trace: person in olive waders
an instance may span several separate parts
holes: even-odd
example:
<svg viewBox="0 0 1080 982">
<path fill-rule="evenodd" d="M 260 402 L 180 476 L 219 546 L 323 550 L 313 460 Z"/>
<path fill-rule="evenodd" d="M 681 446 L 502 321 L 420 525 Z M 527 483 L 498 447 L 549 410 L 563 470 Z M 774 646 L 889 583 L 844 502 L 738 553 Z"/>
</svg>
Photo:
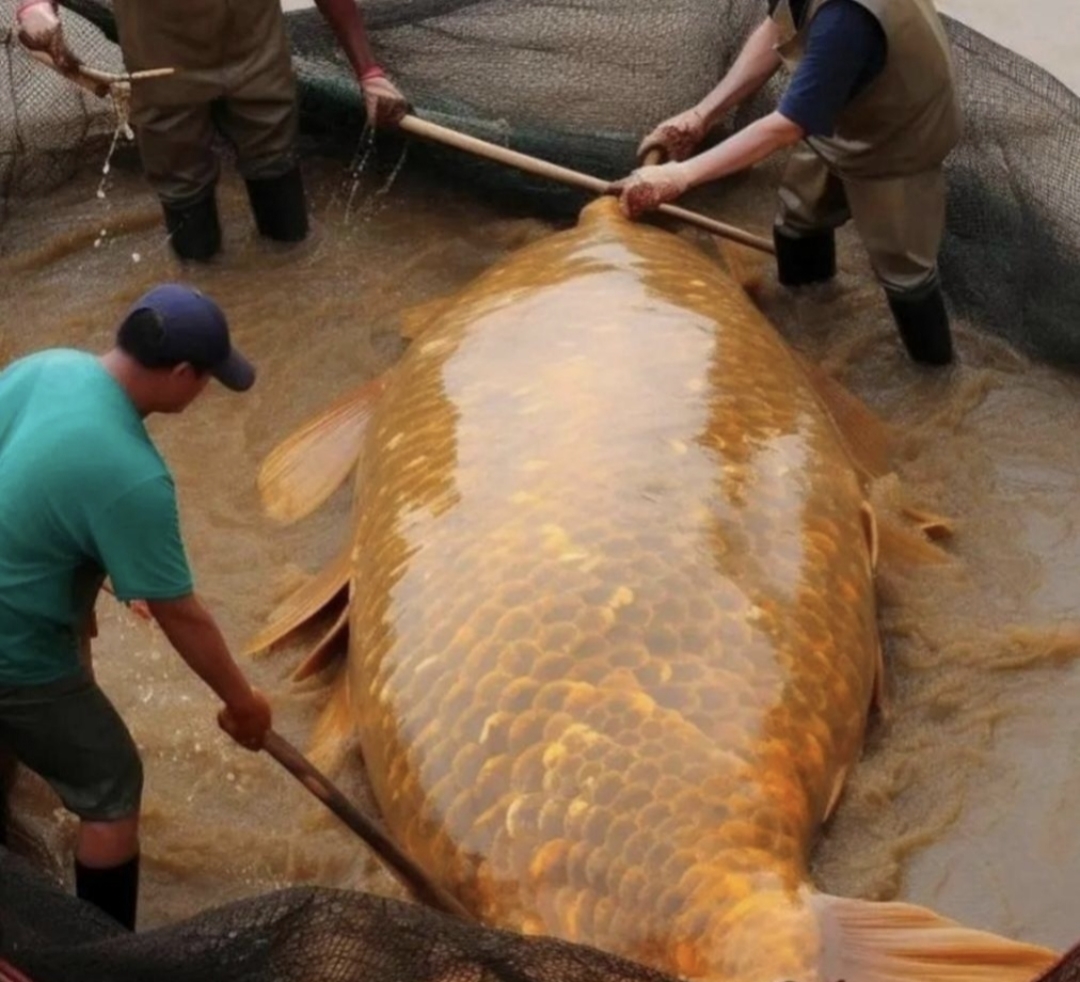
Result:
<svg viewBox="0 0 1080 982">
<path fill-rule="evenodd" d="M 632 217 L 680 197 L 686 190 L 746 169 L 781 149 L 795 145 L 781 181 L 774 234 L 779 281 L 789 287 L 829 280 L 836 272 L 834 229 L 852 218 L 882 287 L 910 358 L 928 365 L 947 365 L 953 356 L 950 327 L 937 272 L 937 257 L 944 228 L 945 196 L 943 161 L 959 137 L 960 121 L 947 38 L 931 0 L 769 0 L 768 16 L 752 33 L 729 72 L 699 104 L 658 125 L 640 144 L 640 156 L 659 148 L 670 162 L 639 168 L 616 185 L 624 212 Z M 730 110 L 758 91 L 783 64 L 792 76 L 776 110 L 700 154 L 692 155 L 708 130 Z"/>
<path fill-rule="evenodd" d="M 130 72 L 175 67 L 171 76 L 141 80 L 131 88 L 131 117 L 145 174 L 161 202 L 172 247 L 181 260 L 207 261 L 220 251 L 221 237 L 215 192 L 220 166 L 212 146 L 216 132 L 225 136 L 234 147 L 259 233 L 273 240 L 298 243 L 308 235 L 308 214 L 296 147 L 298 123 L 297 92 L 285 22 L 279 0 L 114 0 L 113 5 L 125 67 Z M 393 125 L 408 111 L 408 103 L 375 60 L 356 0 L 316 0 L 316 4 L 338 39 L 358 79 L 369 121 L 374 125 Z M 57 69 L 70 76 L 81 64 L 65 43 L 55 0 L 19 0 L 17 8 L 18 36 L 27 48 L 50 56 Z"/>
</svg>

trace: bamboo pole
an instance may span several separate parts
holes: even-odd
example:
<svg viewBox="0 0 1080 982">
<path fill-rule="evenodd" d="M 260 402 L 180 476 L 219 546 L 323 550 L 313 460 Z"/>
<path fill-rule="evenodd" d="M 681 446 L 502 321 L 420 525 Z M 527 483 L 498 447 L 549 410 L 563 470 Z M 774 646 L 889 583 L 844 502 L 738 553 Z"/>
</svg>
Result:
<svg viewBox="0 0 1080 982">
<path fill-rule="evenodd" d="M 589 191 L 599 195 L 610 193 L 611 183 L 565 167 L 467 135 L 410 114 L 401 119 L 400 128 L 408 133 L 558 182 Z M 675 205 L 665 204 L 659 207 L 658 212 L 717 235 L 770 254 L 775 253 L 773 243 L 767 239 Z"/>
<path fill-rule="evenodd" d="M 418 866 L 394 843 L 380 826 L 354 806 L 334 784 L 291 744 L 272 729 L 266 736 L 263 748 L 344 823 L 364 841 L 395 876 L 420 902 L 439 910 L 467 920 L 473 920 L 467 910 L 452 896 L 434 884 Z"/>
<path fill-rule="evenodd" d="M 129 73 L 114 73 L 96 69 L 82 63 L 72 72 L 63 71 L 46 52 L 27 48 L 27 52 L 32 58 L 76 84 L 101 97 L 108 95 L 114 86 L 128 84 L 146 79 L 168 76 L 176 73 L 174 68 L 151 69 Z"/>
</svg>

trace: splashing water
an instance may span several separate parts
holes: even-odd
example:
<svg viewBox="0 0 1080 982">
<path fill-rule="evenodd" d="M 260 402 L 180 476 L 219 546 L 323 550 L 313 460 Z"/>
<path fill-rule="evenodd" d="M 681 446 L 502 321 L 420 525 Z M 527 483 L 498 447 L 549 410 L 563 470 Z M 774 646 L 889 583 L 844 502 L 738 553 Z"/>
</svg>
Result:
<svg viewBox="0 0 1080 982">
<path fill-rule="evenodd" d="M 375 129 L 366 123 L 358 140 L 357 148 L 347 170 L 349 180 L 345 211 L 345 223 L 350 225 L 354 212 L 354 206 L 360 187 L 365 169 L 377 150 L 377 137 Z M 409 144 L 404 144 L 398 158 L 385 181 L 369 197 L 365 198 L 355 212 L 360 219 L 368 220 L 378 213 L 382 207 L 376 200 L 387 195 L 402 169 L 407 158 Z M 328 203 L 331 208 L 335 205 L 337 198 L 336 192 Z"/>
<path fill-rule="evenodd" d="M 96 191 L 96 197 L 103 201 L 107 196 L 107 185 L 113 157 L 121 137 L 128 142 L 134 142 L 134 133 L 130 125 L 130 85 L 126 83 L 114 83 L 109 86 L 111 102 L 116 119 L 116 125 L 101 170 L 101 178 Z M 103 228 L 93 244 L 93 248 L 99 248 L 106 238 L 107 230 Z M 134 262 L 138 263 L 141 257 L 137 253 L 132 256 Z"/>
</svg>

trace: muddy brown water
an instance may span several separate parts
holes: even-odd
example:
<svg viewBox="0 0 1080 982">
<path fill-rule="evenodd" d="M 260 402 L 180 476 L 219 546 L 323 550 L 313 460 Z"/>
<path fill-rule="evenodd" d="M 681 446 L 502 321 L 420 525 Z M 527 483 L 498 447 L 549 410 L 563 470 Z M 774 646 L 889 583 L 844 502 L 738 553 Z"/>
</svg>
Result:
<svg viewBox="0 0 1080 982">
<path fill-rule="evenodd" d="M 838 282 L 796 294 L 780 290 L 766 269 L 759 301 L 786 337 L 872 405 L 900 433 L 900 473 L 907 494 L 956 521 L 949 565 L 883 574 L 879 591 L 891 694 L 886 717 L 876 720 L 840 808 L 815 853 L 814 880 L 823 889 L 851 896 L 910 899 L 977 926 L 1060 947 L 1080 936 L 1071 902 L 1080 873 L 1074 817 L 1080 807 L 1080 678 L 1076 604 L 1080 591 L 1080 379 L 1028 361 L 962 323 L 956 330 L 961 363 L 949 372 L 923 372 L 906 361 L 855 238 L 844 234 Z M 289 252 L 268 248 L 255 238 L 241 187 L 230 174 L 221 189 L 227 256 L 211 269 L 181 269 L 169 255 L 153 200 L 131 164 L 114 167 L 104 200 L 95 196 L 100 161 L 45 199 L 17 203 L 0 232 L 0 358 L 60 345 L 103 351 L 126 304 L 159 280 L 185 280 L 209 292 L 227 310 L 237 342 L 260 367 L 258 386 L 245 396 L 212 390 L 183 416 L 152 419 L 150 429 L 176 474 L 186 539 L 198 586 L 236 647 L 256 631 L 276 600 L 334 553 L 347 523 L 348 491 L 296 527 L 280 527 L 262 515 L 255 490 L 256 468 L 273 445 L 339 394 L 391 365 L 402 349 L 397 319 L 410 306 L 450 292 L 508 252 L 566 222 L 545 217 L 542 208 L 496 202 L 474 188 L 407 164 L 388 192 L 368 176 L 350 203 L 351 182 L 341 161 L 311 160 L 305 163 L 316 226 L 311 241 Z M 404 895 L 359 843 L 269 758 L 236 749 L 214 726 L 215 701 L 151 626 L 105 597 L 96 652 L 97 675 L 131 726 L 147 767 L 141 928 L 168 923 L 210 906 L 290 884 L 320 884 Z M 327 695 L 321 678 L 296 686 L 287 677 L 303 651 L 303 637 L 245 665 L 252 678 L 271 695 L 282 733 L 302 746 Z M 60 875 L 67 876 L 74 825 L 39 781 L 23 775 L 14 796 L 21 823 Z M 766 230 L 772 197 L 762 185 L 746 180 L 733 186 L 721 217 Z M 367 802 L 362 768 L 355 754 L 337 777 L 348 794 Z"/>
</svg>

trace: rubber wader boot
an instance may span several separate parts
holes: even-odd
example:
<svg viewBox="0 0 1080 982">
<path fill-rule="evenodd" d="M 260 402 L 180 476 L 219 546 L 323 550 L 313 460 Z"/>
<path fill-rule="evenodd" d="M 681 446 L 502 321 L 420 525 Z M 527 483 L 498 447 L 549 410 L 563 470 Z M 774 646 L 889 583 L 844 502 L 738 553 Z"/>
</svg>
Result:
<svg viewBox="0 0 1080 982">
<path fill-rule="evenodd" d="M 266 237 L 279 242 L 293 243 L 302 241 L 308 234 L 308 219 L 305 193 L 299 167 L 295 167 L 286 173 L 274 178 L 248 179 L 246 185 L 249 199 L 259 233 Z"/>
<path fill-rule="evenodd" d="M 94 905 L 129 930 L 134 931 L 135 926 L 139 883 L 139 854 L 119 866 L 104 868 L 88 867 L 75 860 L 76 895 L 81 899 Z"/>
<path fill-rule="evenodd" d="M 836 275 L 836 263 L 835 234 L 830 230 L 799 237 L 791 236 L 774 226 L 773 233 L 779 282 L 785 286 L 794 287 L 827 281 Z"/>
<path fill-rule="evenodd" d="M 928 291 L 921 291 L 918 295 L 886 293 L 888 303 L 898 328 L 902 340 L 912 360 L 922 364 L 940 366 L 949 364 L 953 359 L 953 349 L 949 322 L 941 287 L 936 284 Z"/>
<path fill-rule="evenodd" d="M 219 252 L 221 247 L 221 233 L 215 195 L 212 191 L 207 195 L 186 204 L 163 203 L 166 226 L 174 252 L 181 260 L 207 262 Z"/>
</svg>

